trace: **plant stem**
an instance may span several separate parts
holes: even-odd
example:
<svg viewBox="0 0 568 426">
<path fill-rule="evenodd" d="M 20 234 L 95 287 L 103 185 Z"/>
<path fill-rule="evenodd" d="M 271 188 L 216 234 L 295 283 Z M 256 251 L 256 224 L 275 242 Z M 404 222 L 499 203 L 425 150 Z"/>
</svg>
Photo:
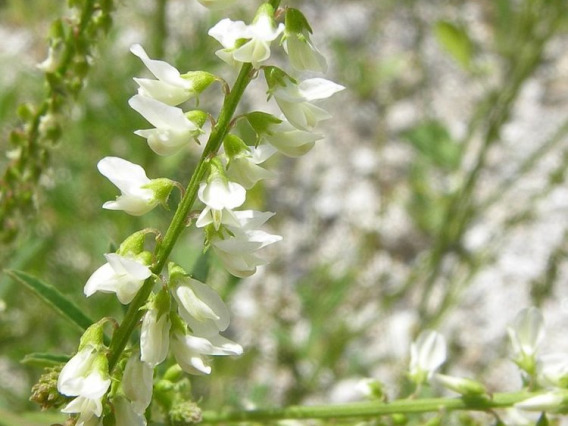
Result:
<svg viewBox="0 0 568 426">
<path fill-rule="evenodd" d="M 541 392 L 517 392 L 515 393 L 501 393 L 495 394 L 490 398 L 479 397 L 475 398 L 435 398 L 411 400 L 410 399 L 396 400 L 388 403 L 378 402 L 366 402 L 337 405 L 303 406 L 292 406 L 284 408 L 280 408 L 238 411 L 216 412 L 203 412 L 202 423 L 213 423 L 280 420 L 289 419 L 323 419 L 368 418 L 386 415 L 399 414 L 417 414 L 422 413 L 460 410 L 475 411 L 489 411 L 496 408 L 510 407 L 516 403 L 541 394 Z"/>
<path fill-rule="evenodd" d="M 232 89 L 226 96 L 217 122 L 210 135 L 197 166 L 191 177 L 184 196 L 180 202 L 162 241 L 157 246 L 155 250 L 155 262 L 151 269 L 154 275 L 160 274 L 177 240 L 186 226 L 187 217 L 196 199 L 199 186 L 207 173 L 209 160 L 219 149 L 229 130 L 231 120 L 243 94 L 252 77 L 252 65 L 247 63 L 243 65 Z M 154 285 L 154 277 L 150 277 L 145 282 L 131 303 L 121 325 L 114 333 L 109 349 L 109 371 L 112 372 L 134 329 L 143 314 L 142 308 L 148 299 Z"/>
</svg>

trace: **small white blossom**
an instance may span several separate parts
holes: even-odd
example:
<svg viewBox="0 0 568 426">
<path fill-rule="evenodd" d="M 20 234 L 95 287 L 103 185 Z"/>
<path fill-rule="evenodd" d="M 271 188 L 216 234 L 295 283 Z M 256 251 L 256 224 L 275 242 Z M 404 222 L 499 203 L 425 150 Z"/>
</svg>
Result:
<svg viewBox="0 0 568 426">
<path fill-rule="evenodd" d="M 169 348 L 169 333 L 171 325 L 168 314 L 164 313 L 160 315 L 157 309 L 152 308 L 147 311 L 143 318 L 141 329 L 140 343 L 141 355 L 141 360 L 153 367 L 164 361 L 167 356 Z"/>
<path fill-rule="evenodd" d="M 327 98 L 344 89 L 344 86 L 339 85 L 323 78 L 311 78 L 296 84 L 290 81 L 286 81 L 285 86 L 277 86 L 274 91 L 273 95 L 280 109 L 284 115 L 292 125 L 301 130 L 312 131 L 320 121 L 331 118 L 329 113 L 323 109 L 309 102 Z"/>
<path fill-rule="evenodd" d="M 539 377 L 539 381 L 545 386 L 553 386 L 563 388 L 568 388 L 568 354 L 564 353 L 552 353 L 550 354 L 545 354 L 539 357 L 539 367 L 540 372 Z"/>
<path fill-rule="evenodd" d="M 177 331 L 173 333 L 171 344 L 173 353 L 177 362 L 183 370 L 191 374 L 209 374 L 212 368 L 206 363 L 206 359 L 202 356 L 211 355 L 241 355 L 243 351 L 241 346 L 219 335 L 213 336 L 206 338 L 185 334 Z"/>
<path fill-rule="evenodd" d="M 531 307 L 524 309 L 518 313 L 513 323 L 507 330 L 510 338 L 513 352 L 513 359 L 519 366 L 522 369 L 532 375 L 536 367 L 536 352 L 544 336 L 544 319 L 541 312 L 535 307 Z"/>
<path fill-rule="evenodd" d="M 270 128 L 270 132 L 262 135 L 262 140 L 265 141 L 283 154 L 290 157 L 298 157 L 303 155 L 312 149 L 316 141 L 322 139 L 323 136 L 310 131 L 301 130 L 293 126 L 288 121 L 284 121 L 281 123 L 272 125 Z"/>
<path fill-rule="evenodd" d="M 111 382 L 105 367 L 106 357 L 102 354 L 98 353 L 93 346 L 87 345 L 68 361 L 61 371 L 58 378 L 57 387 L 58 391 L 63 395 L 76 397 L 60 411 L 64 413 L 71 414 L 79 414 L 77 424 L 84 424 L 93 420 L 93 417 L 100 417 L 102 413 L 102 398 L 108 390 Z"/>
<path fill-rule="evenodd" d="M 224 330 L 228 327 L 230 320 L 229 312 L 225 304 L 217 293 L 209 286 L 189 277 L 185 276 L 176 281 L 173 293 L 178 305 L 178 313 L 185 321 L 196 335 L 203 337 L 207 337 L 215 335 Z"/>
<path fill-rule="evenodd" d="M 175 67 L 163 61 L 150 59 L 141 45 L 135 44 L 130 49 L 131 52 L 142 60 L 145 65 L 158 80 L 137 78 L 133 79 L 139 84 L 139 94 L 173 106 L 178 105 L 196 94 L 191 81 L 183 78 Z"/>
<path fill-rule="evenodd" d="M 224 61 L 232 65 L 236 62 L 245 63 L 251 63 L 254 68 L 259 68 L 261 63 L 266 61 L 270 56 L 270 44 L 284 31 L 284 25 L 280 24 L 275 27 L 273 18 L 266 12 L 262 11 L 256 16 L 254 24 L 248 25 L 241 21 L 233 21 L 227 18 L 222 20 L 209 30 L 208 34 L 220 42 L 224 49 L 217 51 L 216 54 Z M 243 44 L 236 44 L 240 40 L 248 40 Z"/>
<path fill-rule="evenodd" d="M 136 134 L 147 139 L 148 144 L 153 151 L 160 155 L 171 155 L 176 153 L 189 144 L 201 131 L 197 125 L 186 117 L 180 108 L 168 105 L 150 98 L 139 95 L 136 95 L 129 100 L 130 106 L 139 113 L 155 127 L 154 129 L 138 130 L 134 132 Z"/>
<path fill-rule="evenodd" d="M 122 194 L 114 201 L 108 201 L 103 204 L 103 208 L 111 210 L 122 210 L 129 214 L 136 216 L 142 215 L 153 209 L 162 201 L 155 190 L 149 188 L 153 181 L 148 178 L 143 168 L 126 160 L 116 157 L 104 157 L 97 165 L 99 171 L 115 185 L 118 187 Z"/>
<path fill-rule="evenodd" d="M 133 426 L 146 426 L 147 422 L 144 416 L 144 414 L 137 411 L 133 403 L 129 402 L 125 397 L 119 396 L 115 398 L 114 397 L 113 401 L 116 425 Z"/>
<path fill-rule="evenodd" d="M 420 384 L 431 378 L 434 373 L 446 360 L 446 343 L 444 337 L 438 332 L 431 330 L 426 330 L 421 333 L 415 341 L 411 344 L 410 351 L 410 362 L 409 373 L 410 377 L 415 383 Z"/>
<path fill-rule="evenodd" d="M 138 355 L 130 357 L 125 367 L 122 382 L 122 387 L 125 395 L 131 403 L 132 410 L 137 413 L 143 415 L 152 400 L 153 386 L 153 367 L 139 359 Z M 127 423 L 118 423 L 122 425 Z"/>
<path fill-rule="evenodd" d="M 233 212 L 239 223 L 239 227 L 228 227 L 233 235 L 224 239 L 218 238 L 214 239 L 211 243 L 216 253 L 222 261 L 225 268 L 233 275 L 244 278 L 250 276 L 255 273 L 258 266 L 266 264 L 267 261 L 258 256 L 256 252 L 265 247 L 281 240 L 281 236 L 272 234 L 256 229 L 260 226 L 273 215 L 273 213 L 248 210 Z"/>
<path fill-rule="evenodd" d="M 221 177 L 216 177 L 207 182 L 201 183 L 198 192 L 198 198 L 207 206 L 201 213 L 196 222 L 196 227 L 203 227 L 213 223 L 217 231 L 221 224 L 231 224 L 238 225 L 238 221 L 234 218 L 233 209 L 242 205 L 246 198 L 246 191 L 244 187 L 235 182 L 228 181 Z"/>
<path fill-rule="evenodd" d="M 109 293 L 116 293 L 117 297 L 121 303 L 126 304 L 130 303 L 146 279 L 152 274 L 149 268 L 135 259 L 118 255 L 114 253 L 104 254 L 108 262 L 95 271 L 88 280 L 84 288 L 84 293 L 88 297 L 98 291 Z"/>
<path fill-rule="evenodd" d="M 272 178 L 274 173 L 257 165 L 267 160 L 275 151 L 269 147 L 264 145 L 256 148 L 251 147 L 247 150 L 240 153 L 233 157 L 230 161 L 227 170 L 228 177 L 241 185 L 246 189 L 250 189 L 260 180 Z"/>
<path fill-rule="evenodd" d="M 515 404 L 514 407 L 525 411 L 548 412 L 555 413 L 565 406 L 568 399 L 568 391 L 563 390 L 549 392 L 532 397 Z"/>
</svg>

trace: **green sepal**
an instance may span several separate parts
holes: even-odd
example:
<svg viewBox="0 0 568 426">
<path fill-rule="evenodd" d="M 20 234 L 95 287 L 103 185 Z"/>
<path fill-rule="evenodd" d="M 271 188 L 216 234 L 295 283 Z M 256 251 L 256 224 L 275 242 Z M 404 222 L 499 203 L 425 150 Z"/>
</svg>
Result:
<svg viewBox="0 0 568 426">
<path fill-rule="evenodd" d="M 191 71 L 181 75 L 181 77 L 191 82 L 192 84 L 192 90 L 197 94 L 201 93 L 215 81 L 218 79 L 216 76 L 208 72 L 202 71 Z"/>
<path fill-rule="evenodd" d="M 274 21 L 274 8 L 269 3 L 265 3 L 259 7 L 253 20 L 253 23 L 256 23 L 261 17 L 265 16 L 270 18 L 272 22 L 273 26 L 275 24 Z"/>
<path fill-rule="evenodd" d="M 152 233 L 153 231 L 147 228 L 136 232 L 131 235 L 124 240 L 116 251 L 116 255 L 117 254 L 124 257 L 130 255 L 136 256 L 143 252 L 144 248 L 145 238 L 148 233 Z"/>
<path fill-rule="evenodd" d="M 83 334 L 80 339 L 78 351 L 80 351 L 87 346 L 92 346 L 98 349 L 103 346 L 104 332 L 103 328 L 105 324 L 108 320 L 108 318 L 103 318 L 90 326 Z M 106 359 L 106 355 L 104 358 Z"/>
<path fill-rule="evenodd" d="M 173 181 L 169 179 L 165 178 L 156 178 L 158 179 L 153 179 L 147 184 L 142 187 L 152 190 L 154 193 L 154 198 L 156 199 L 165 207 L 170 194 L 172 190 L 175 185 Z"/>
<path fill-rule="evenodd" d="M 246 144 L 241 138 L 237 136 L 232 134 L 228 134 L 223 141 L 223 145 L 225 153 L 229 159 L 229 161 L 233 159 L 244 152 L 250 152 L 250 150 Z"/>
<path fill-rule="evenodd" d="M 273 66 L 267 66 L 262 68 L 263 69 L 268 88 L 269 99 L 271 97 L 273 92 L 279 87 L 285 87 L 287 84 L 287 82 L 292 82 L 293 84 L 297 84 L 297 81 L 281 69 L 277 67 Z"/>
<path fill-rule="evenodd" d="M 282 120 L 278 118 L 271 114 L 259 111 L 254 111 L 245 115 L 247 120 L 257 135 L 260 136 L 266 134 L 271 134 L 273 133 L 271 129 L 272 126 L 277 125 L 283 122 Z"/>
<path fill-rule="evenodd" d="M 171 261 L 168 265 L 168 270 L 169 282 L 171 286 L 171 287 L 175 287 L 182 278 L 188 277 L 188 275 L 186 271 L 181 267 L 175 263 Z"/>
<path fill-rule="evenodd" d="M 201 110 L 192 110 L 185 113 L 186 118 L 187 118 L 194 123 L 201 129 L 203 126 L 207 120 L 209 116 L 210 115 L 206 112 Z M 200 133 L 203 133 L 202 132 L 200 129 Z"/>
<path fill-rule="evenodd" d="M 312 34 L 313 31 L 306 18 L 300 10 L 292 8 L 287 8 L 285 16 L 285 33 L 294 33 L 300 36 L 306 33 Z"/>
</svg>

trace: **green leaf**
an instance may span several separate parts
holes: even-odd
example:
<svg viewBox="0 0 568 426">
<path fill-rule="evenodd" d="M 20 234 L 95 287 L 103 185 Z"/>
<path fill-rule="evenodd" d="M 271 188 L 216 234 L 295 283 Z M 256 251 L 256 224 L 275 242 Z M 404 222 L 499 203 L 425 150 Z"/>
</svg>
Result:
<svg viewBox="0 0 568 426">
<path fill-rule="evenodd" d="M 461 156 L 461 147 L 451 136 L 449 132 L 443 124 L 436 120 L 428 120 L 417 125 L 405 131 L 401 134 L 402 138 L 411 143 L 422 155 L 422 157 L 440 168 L 448 170 L 455 170 L 459 167 Z"/>
<path fill-rule="evenodd" d="M 473 45 L 465 29 L 457 26 L 450 22 L 444 21 L 438 21 L 434 27 L 434 34 L 441 47 L 462 67 L 468 71 L 471 67 L 473 52 Z"/>
<path fill-rule="evenodd" d="M 0 409 L 0 426 L 45 426 L 51 424 L 61 424 L 65 421 L 66 417 L 65 415 L 57 413 L 36 412 L 22 413 L 14 413 L 1 408 Z"/>
<path fill-rule="evenodd" d="M 68 299 L 54 287 L 22 271 L 8 270 L 5 272 L 14 279 L 23 285 L 51 307 L 64 318 L 68 320 L 82 332 L 86 330 L 93 322 L 90 318 L 83 313 L 81 309 Z"/>
<path fill-rule="evenodd" d="M 61 364 L 69 361 L 70 357 L 65 355 L 59 355 L 47 353 L 32 353 L 26 355 L 21 361 L 22 364 L 35 366 L 38 367 L 49 367 Z"/>
</svg>

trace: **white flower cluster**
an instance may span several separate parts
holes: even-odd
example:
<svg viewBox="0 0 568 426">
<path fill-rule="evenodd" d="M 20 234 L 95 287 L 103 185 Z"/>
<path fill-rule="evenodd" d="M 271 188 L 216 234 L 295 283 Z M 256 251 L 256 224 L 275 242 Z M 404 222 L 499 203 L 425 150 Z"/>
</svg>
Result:
<svg viewBox="0 0 568 426">
<path fill-rule="evenodd" d="M 260 7 L 252 24 L 223 19 L 208 32 L 224 47 L 216 53 L 224 61 L 233 65 L 249 63 L 257 70 L 263 69 L 268 85 L 268 94 L 274 97 L 283 114 L 281 118 L 257 111 L 242 115 L 257 136 L 255 140 L 246 141 L 229 132 L 223 141 L 223 149 L 206 159 L 207 173 L 196 194 L 204 206 L 194 225 L 204 230 L 206 246 L 212 248 L 229 273 L 239 277 L 248 277 L 266 262 L 258 253 L 261 249 L 280 240 L 280 236 L 259 229 L 274 213 L 238 209 L 245 203 L 247 190 L 263 179 L 271 177 L 272 173 L 259 165 L 278 151 L 292 157 L 304 155 L 322 135 L 312 132 L 320 121 L 331 117 L 326 111 L 312 103 L 340 91 L 343 87 L 322 78 L 313 78 L 299 82 L 281 69 L 266 65 L 271 53 L 271 43 L 279 37 L 295 71 L 326 71 L 325 61 L 310 41 L 311 29 L 303 15 L 295 9 L 286 9 L 286 24 L 276 25 L 272 7 L 267 3 Z M 99 325 L 97 338 L 83 337 L 79 352 L 63 367 L 58 384 L 58 392 L 75 398 L 62 411 L 78 414 L 77 425 L 102 424 L 104 396 L 112 403 L 116 424 L 146 425 L 144 414 L 152 400 L 153 368 L 165 361 L 170 351 L 181 368 L 191 374 L 210 374 L 209 355 L 242 355 L 243 347 L 220 335 L 229 325 L 229 311 L 218 294 L 209 286 L 191 277 L 177 265 L 169 263 L 167 283 L 145 301 L 140 336 L 140 350 L 134 349 L 124 369 L 120 383 L 109 392 L 110 377 Z M 184 111 L 179 105 L 197 96 L 219 78 L 205 71 L 193 71 L 183 74 L 167 62 L 151 59 L 139 44 L 130 49 L 156 78 L 135 78 L 139 91 L 128 103 L 154 127 L 136 131 L 156 154 L 163 156 L 178 154 L 205 132 L 202 128 L 210 114 L 200 110 Z M 107 262 L 93 273 L 84 287 L 85 296 L 90 296 L 97 292 L 114 293 L 122 304 L 131 304 L 146 281 L 156 279 L 152 254 L 144 250 L 144 239 L 149 230 L 136 232 L 123 242 L 116 253 L 105 253 Z M 160 204 L 165 205 L 175 183 L 167 178 L 149 179 L 142 167 L 117 157 L 105 157 L 98 164 L 98 170 L 122 191 L 116 200 L 104 203 L 103 208 L 123 211 L 131 215 L 143 215 Z M 229 3 L 209 0 L 200 2 L 207 6 L 219 7 Z"/>
</svg>

